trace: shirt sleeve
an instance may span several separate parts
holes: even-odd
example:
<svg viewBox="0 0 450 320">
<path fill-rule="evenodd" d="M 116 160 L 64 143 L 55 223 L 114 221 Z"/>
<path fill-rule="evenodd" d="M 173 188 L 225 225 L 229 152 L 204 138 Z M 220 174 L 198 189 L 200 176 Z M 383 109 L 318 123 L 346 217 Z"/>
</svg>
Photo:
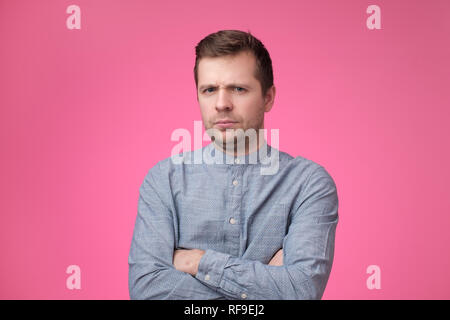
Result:
<svg viewBox="0 0 450 320">
<path fill-rule="evenodd" d="M 139 190 L 138 211 L 133 234 L 128 261 L 129 265 L 129 290 L 130 298 L 138 300 L 151 299 L 191 299 L 226 299 L 213 288 L 207 287 L 189 274 L 176 270 L 173 265 L 173 256 L 175 245 L 175 229 L 171 209 L 162 199 L 162 193 L 169 191 L 160 190 L 162 182 L 158 163 L 154 168 L 150 169 Z"/>
<path fill-rule="evenodd" d="M 216 289 L 230 299 L 271 299 L 276 300 L 321 299 L 327 283 L 333 262 L 334 252 L 335 234 L 338 221 L 338 199 L 336 185 L 324 167 L 320 166 L 313 171 L 294 205 L 291 222 L 283 242 L 283 266 L 271 266 L 255 261 L 235 257 L 212 250 L 207 250 L 200 261 L 196 278 L 210 287 Z"/>
</svg>

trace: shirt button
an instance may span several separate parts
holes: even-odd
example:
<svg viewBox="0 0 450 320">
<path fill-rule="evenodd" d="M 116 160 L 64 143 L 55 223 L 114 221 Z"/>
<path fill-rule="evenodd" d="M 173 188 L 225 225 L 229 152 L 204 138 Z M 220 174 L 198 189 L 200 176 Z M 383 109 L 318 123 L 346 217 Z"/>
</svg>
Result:
<svg viewBox="0 0 450 320">
<path fill-rule="evenodd" d="M 208 273 L 205 277 L 205 280 L 208 281 L 210 280 L 210 276 Z"/>
<path fill-rule="evenodd" d="M 236 158 L 235 161 L 236 164 L 239 164 L 240 163 L 240 159 L 238 158 Z"/>
<path fill-rule="evenodd" d="M 237 221 L 233 218 L 232 217 L 229 221 L 229 223 L 234 225 L 234 223 L 235 225 Z"/>
<path fill-rule="evenodd" d="M 236 180 L 235 180 L 232 182 L 234 186 L 237 186 L 238 185 L 238 181 Z"/>
<path fill-rule="evenodd" d="M 242 299 L 246 299 L 247 297 L 248 296 L 244 293 L 242 293 L 241 296 Z"/>
</svg>

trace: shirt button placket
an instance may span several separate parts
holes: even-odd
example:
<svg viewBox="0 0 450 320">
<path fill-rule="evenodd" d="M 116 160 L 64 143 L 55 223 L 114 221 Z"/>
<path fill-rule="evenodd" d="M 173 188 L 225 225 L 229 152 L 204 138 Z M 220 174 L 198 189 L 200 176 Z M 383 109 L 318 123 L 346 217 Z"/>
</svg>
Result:
<svg viewBox="0 0 450 320">
<path fill-rule="evenodd" d="M 232 202 L 232 210 L 231 210 L 228 222 L 230 227 L 230 235 L 232 235 L 232 241 L 231 239 L 232 246 L 231 250 L 234 255 L 239 255 L 241 239 L 241 232 L 239 224 L 240 215 L 241 207 L 242 185 L 240 170 L 240 166 L 232 166 L 232 173 L 231 180 L 232 188 L 231 186 Z"/>
</svg>

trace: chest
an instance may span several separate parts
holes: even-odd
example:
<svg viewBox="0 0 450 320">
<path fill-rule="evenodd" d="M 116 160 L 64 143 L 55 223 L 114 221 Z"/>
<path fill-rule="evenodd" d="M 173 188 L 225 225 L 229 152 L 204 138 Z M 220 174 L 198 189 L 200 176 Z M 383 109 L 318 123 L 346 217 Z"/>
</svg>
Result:
<svg viewBox="0 0 450 320">
<path fill-rule="evenodd" d="M 212 181 L 206 177 L 198 176 L 199 182 L 186 184 L 191 187 L 178 195 L 176 202 L 178 230 L 178 247 L 184 248 L 211 249 L 236 256 L 264 262 L 268 262 L 275 252 L 282 247 L 283 241 L 288 231 L 290 217 L 286 194 L 274 192 L 274 188 L 267 184 L 258 183 L 242 175 L 224 175 L 220 178 Z"/>
</svg>

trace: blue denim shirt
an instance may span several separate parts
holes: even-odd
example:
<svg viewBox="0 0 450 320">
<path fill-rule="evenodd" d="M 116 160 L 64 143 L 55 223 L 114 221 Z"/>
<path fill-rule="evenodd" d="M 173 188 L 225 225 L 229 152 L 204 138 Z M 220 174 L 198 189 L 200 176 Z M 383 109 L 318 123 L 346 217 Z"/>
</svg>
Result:
<svg viewBox="0 0 450 320">
<path fill-rule="evenodd" d="M 338 221 L 338 199 L 336 185 L 324 167 L 303 157 L 293 157 L 267 145 L 267 156 L 257 156 L 256 162 L 248 158 L 253 154 L 231 158 L 210 144 L 206 147 L 182 154 L 182 163 L 175 163 L 171 157 L 161 161 L 149 170 L 139 190 L 138 211 L 129 256 L 129 290 L 131 299 L 321 299 L 330 274 L 334 255 L 335 232 Z M 173 252 L 178 248 L 206 250 L 200 262 L 196 277 L 177 270 L 173 267 Z M 275 149 L 279 159 L 277 172 L 273 174 L 261 174 L 261 168 Z M 276 252 L 283 248 L 283 266 L 268 266 L 269 262 Z M 207 154 L 214 156 L 214 163 L 196 163 L 195 159 Z"/>
</svg>

